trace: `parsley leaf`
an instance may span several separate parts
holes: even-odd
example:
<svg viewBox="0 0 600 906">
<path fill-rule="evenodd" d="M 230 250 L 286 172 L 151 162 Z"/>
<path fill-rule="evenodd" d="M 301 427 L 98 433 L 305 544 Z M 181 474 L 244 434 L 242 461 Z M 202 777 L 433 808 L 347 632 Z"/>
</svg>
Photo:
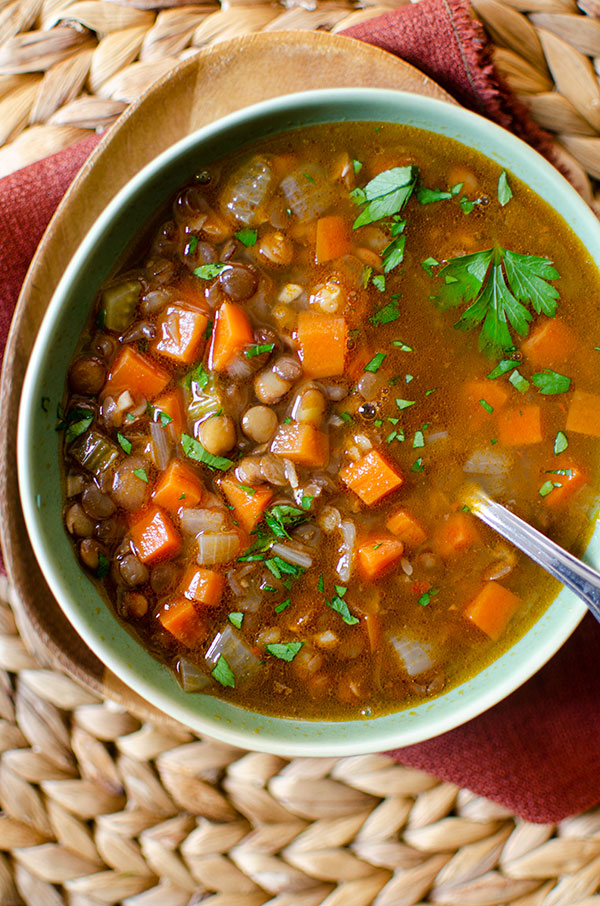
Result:
<svg viewBox="0 0 600 906">
<path fill-rule="evenodd" d="M 566 392 L 570 389 L 571 379 L 568 377 L 560 374 L 549 369 L 545 369 L 544 372 L 537 373 L 531 376 L 531 380 L 534 385 L 538 387 L 540 393 L 546 395 L 557 394 Z"/>
<path fill-rule="evenodd" d="M 396 300 L 388 303 L 384 306 L 376 311 L 369 319 L 372 326 L 378 326 L 393 322 L 400 318 L 400 313 L 398 307 L 398 301 Z"/>
<path fill-rule="evenodd" d="M 246 358 L 250 358 L 258 356 L 263 354 L 272 352 L 274 348 L 274 343 L 269 344 L 256 344 L 246 348 L 244 353 Z"/>
<path fill-rule="evenodd" d="M 377 372 L 383 363 L 387 354 L 379 352 L 364 366 L 364 371 L 373 373 Z"/>
<path fill-rule="evenodd" d="M 206 451 L 202 444 L 194 438 L 184 433 L 181 436 L 181 443 L 185 455 L 194 460 L 205 464 L 210 467 L 224 471 L 232 467 L 234 462 L 224 457 L 215 456 Z"/>
<path fill-rule="evenodd" d="M 438 189 L 431 189 L 424 186 L 419 186 L 416 191 L 417 200 L 419 204 L 424 205 L 452 198 L 452 193 Z"/>
<path fill-rule="evenodd" d="M 229 621 L 238 629 L 240 629 L 243 621 L 244 613 L 242 612 L 229 612 L 228 617 Z"/>
<path fill-rule="evenodd" d="M 503 208 L 510 200 L 513 196 L 513 193 L 508 182 L 506 171 L 503 170 L 499 178 L 497 187 L 498 201 Z"/>
<path fill-rule="evenodd" d="M 133 474 L 141 480 L 147 483 L 149 482 L 148 476 L 146 470 L 142 468 L 132 470 Z"/>
<path fill-rule="evenodd" d="M 309 518 L 306 512 L 302 509 L 286 504 L 280 504 L 272 507 L 270 511 L 265 514 L 264 520 L 274 535 L 279 538 L 290 538 L 286 527 L 294 527 L 300 524 Z"/>
<path fill-rule="evenodd" d="M 470 303 L 454 327 L 458 329 L 469 330 L 481 324 L 479 348 L 491 352 L 500 352 L 513 348 L 510 326 L 520 336 L 527 336 L 532 316 L 527 305 L 531 305 L 534 311 L 553 317 L 556 312 L 559 296 L 557 289 L 547 281 L 558 279 L 559 275 L 549 259 L 528 255 L 521 255 L 498 246 L 486 250 L 450 259 L 437 276 L 444 281 L 436 299 L 442 308 L 456 307 L 464 303 Z"/>
<path fill-rule="evenodd" d="M 363 189 L 365 206 L 353 224 L 354 229 L 394 215 L 400 212 L 410 197 L 416 185 L 418 169 L 410 164 L 410 166 L 398 167 L 387 170 L 374 177 Z"/>
<path fill-rule="evenodd" d="M 274 643 L 266 645 L 266 649 L 268 653 L 282 660 L 289 662 L 293 661 L 296 656 L 304 644 L 303 640 L 295 642 L 283 643 Z"/>
<path fill-rule="evenodd" d="M 344 622 L 348 625 L 356 625 L 360 620 L 351 614 L 347 604 L 340 595 L 336 595 L 330 601 L 326 599 L 326 603 L 331 609 L 340 614 Z"/>
<path fill-rule="evenodd" d="M 198 267 L 193 270 L 194 275 L 205 280 L 209 280 L 219 275 L 224 270 L 227 265 L 223 263 L 208 263 Z"/>
<path fill-rule="evenodd" d="M 254 246 L 257 240 L 257 230 L 247 227 L 245 227 L 234 234 L 237 239 L 241 241 L 244 246 L 249 247 Z"/>
<path fill-rule="evenodd" d="M 222 686 L 235 687 L 235 678 L 232 670 L 224 656 L 220 654 L 216 664 L 211 674 Z"/>
<path fill-rule="evenodd" d="M 126 454 L 130 455 L 132 448 L 132 444 L 130 440 L 125 437 L 122 433 L 118 432 L 117 437 L 119 444 Z"/>
<path fill-rule="evenodd" d="M 568 439 L 566 434 L 562 431 L 558 431 L 555 438 L 553 450 L 554 454 L 558 455 L 563 452 L 568 448 Z"/>
<path fill-rule="evenodd" d="M 530 385 L 528 381 L 522 376 L 518 369 L 515 369 L 509 377 L 509 381 L 515 389 L 524 394 L 528 390 Z"/>
<path fill-rule="evenodd" d="M 515 362 L 513 360 L 505 359 L 500 361 L 498 365 L 489 373 L 486 376 L 488 379 L 493 380 L 503 375 L 512 370 L 515 366 Z"/>
</svg>

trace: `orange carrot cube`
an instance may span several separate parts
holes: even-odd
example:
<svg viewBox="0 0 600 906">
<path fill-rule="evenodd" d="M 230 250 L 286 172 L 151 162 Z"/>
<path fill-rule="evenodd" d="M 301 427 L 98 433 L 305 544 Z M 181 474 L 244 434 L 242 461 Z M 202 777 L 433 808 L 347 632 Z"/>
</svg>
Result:
<svg viewBox="0 0 600 906">
<path fill-rule="evenodd" d="M 445 559 L 449 559 L 468 550 L 481 542 L 474 517 L 465 512 L 460 511 L 452 514 L 448 518 L 440 527 L 436 533 L 435 539 L 439 553 Z"/>
<path fill-rule="evenodd" d="M 186 598 L 208 607 L 215 607 L 220 603 L 225 585 L 225 576 L 221 573 L 191 564 L 186 570 L 181 581 L 180 590 Z"/>
<path fill-rule="evenodd" d="M 250 322 L 246 313 L 240 306 L 224 301 L 217 312 L 213 329 L 209 357 L 209 369 L 216 371 L 223 371 L 244 347 L 253 343 L 254 335 Z"/>
<path fill-rule="evenodd" d="M 229 478 L 223 478 L 220 483 L 220 487 L 233 511 L 234 518 L 247 533 L 251 533 L 256 526 L 261 520 L 264 512 L 273 496 L 273 490 L 266 484 L 253 487 L 242 486 L 234 480 Z"/>
<path fill-rule="evenodd" d="M 158 615 L 158 619 L 162 626 L 181 643 L 191 649 L 204 641 L 208 631 L 206 623 L 200 619 L 193 601 L 183 596 L 175 596 L 167 601 L 162 607 Z"/>
<path fill-rule="evenodd" d="M 482 379 L 467 382 L 464 387 L 464 393 L 467 411 L 482 423 L 493 415 L 481 404 L 482 400 L 490 406 L 494 412 L 502 408 L 508 400 L 510 393 L 506 387 L 496 381 Z"/>
<path fill-rule="evenodd" d="M 561 364 L 566 361 L 574 350 L 577 342 L 571 331 L 560 318 L 543 318 L 538 321 L 528 338 L 523 341 L 521 345 L 522 353 L 533 367 L 549 367 Z"/>
<path fill-rule="evenodd" d="M 338 215 L 330 215 L 321 218 L 317 221 L 316 234 L 315 261 L 319 264 L 341 257 L 349 252 L 351 246 L 348 227 L 345 220 Z"/>
<path fill-rule="evenodd" d="M 321 467 L 327 464 L 329 456 L 329 439 L 327 435 L 320 431 L 313 425 L 306 423 L 281 425 L 271 444 L 271 451 L 277 455 L 288 459 L 296 464 L 311 467 Z"/>
<path fill-rule="evenodd" d="M 138 556 L 141 561 L 150 565 L 177 556 L 182 546 L 182 540 L 168 515 L 162 510 L 155 506 L 151 506 L 140 513 L 133 516 L 130 525 L 130 533 Z"/>
<path fill-rule="evenodd" d="M 117 395 L 127 390 L 146 399 L 153 399 L 166 387 L 170 380 L 170 374 L 149 357 L 139 352 L 130 345 L 124 345 L 112 365 L 104 392 L 113 395 Z"/>
<path fill-rule="evenodd" d="M 343 482 L 360 497 L 362 501 L 368 505 L 375 503 L 402 486 L 405 480 L 402 474 L 389 464 L 377 450 L 371 450 L 360 459 L 348 465 L 340 471 L 340 477 Z"/>
<path fill-rule="evenodd" d="M 371 581 L 379 578 L 387 573 L 399 563 L 404 551 L 404 546 L 401 541 L 384 536 L 374 535 L 362 541 L 357 552 L 357 560 L 359 571 L 364 579 Z"/>
<path fill-rule="evenodd" d="M 190 364 L 200 357 L 200 351 L 204 341 L 203 336 L 208 324 L 207 316 L 199 311 L 189 309 L 179 305 L 169 305 L 159 318 L 157 322 L 157 335 L 151 346 L 152 350 L 178 363 Z"/>
<path fill-rule="evenodd" d="M 161 474 L 156 483 L 152 496 L 154 503 L 172 513 L 176 514 L 181 507 L 188 508 L 197 506 L 205 495 L 205 490 L 202 482 L 192 468 L 178 459 L 173 459 Z"/>
<path fill-rule="evenodd" d="M 541 442 L 543 438 L 540 406 L 533 404 L 528 404 L 517 409 L 513 408 L 501 411 L 498 415 L 498 431 L 500 443 L 506 446 L 522 446 Z"/>
<path fill-rule="evenodd" d="M 423 543 L 426 539 L 427 535 L 424 529 L 414 516 L 404 509 L 398 509 L 386 522 L 386 528 L 408 547 L 416 547 Z"/>
<path fill-rule="evenodd" d="M 495 581 L 489 581 L 465 609 L 464 614 L 465 618 L 469 620 L 494 641 L 499 639 L 522 601 L 518 596 Z"/>
<path fill-rule="evenodd" d="M 551 507 L 558 507 L 568 502 L 574 494 L 582 488 L 588 481 L 588 475 L 581 467 L 571 462 L 557 459 L 552 462 L 551 469 L 544 473 L 544 480 L 551 480 L 555 485 L 552 491 L 543 498 L 545 503 Z M 568 474 L 555 474 L 556 468 Z"/>
<path fill-rule="evenodd" d="M 169 424 L 175 437 L 178 441 L 186 425 L 186 420 L 181 390 L 178 388 L 169 389 L 154 401 L 154 408 L 157 416 L 159 419 L 162 412 L 172 420 Z"/>
<path fill-rule="evenodd" d="M 344 371 L 347 337 L 347 326 L 344 318 L 331 315 L 307 311 L 303 311 L 299 313 L 296 337 L 299 349 L 299 354 L 306 376 L 313 377 L 328 377 L 341 375 Z"/>
<path fill-rule="evenodd" d="M 566 430 L 596 437 L 600 436 L 600 396 L 592 393 L 577 390 L 573 393 L 567 416 Z"/>
</svg>

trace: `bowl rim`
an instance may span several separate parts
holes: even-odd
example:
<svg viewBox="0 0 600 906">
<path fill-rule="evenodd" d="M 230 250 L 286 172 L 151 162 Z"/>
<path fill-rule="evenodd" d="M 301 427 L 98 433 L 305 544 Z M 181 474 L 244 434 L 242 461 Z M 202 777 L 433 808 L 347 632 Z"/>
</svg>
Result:
<svg viewBox="0 0 600 906">
<path fill-rule="evenodd" d="M 66 582 L 56 565 L 37 503 L 34 446 L 30 443 L 36 406 L 39 402 L 38 388 L 48 342 L 64 314 L 63 309 L 72 282 L 126 200 L 189 149 L 249 122 L 258 122 L 274 115 L 282 117 L 331 109 L 333 116 L 320 122 L 352 121 L 351 108 L 356 101 L 385 103 L 402 109 L 417 119 L 427 108 L 441 125 L 470 123 L 477 134 L 487 135 L 486 141 L 521 157 L 517 169 L 529 164 L 566 195 L 575 215 L 593 224 L 600 250 L 600 224 L 564 177 L 533 149 L 495 123 L 448 102 L 402 91 L 374 88 L 337 88 L 311 90 L 266 100 L 234 112 L 192 132 L 152 160 L 117 193 L 84 238 L 63 274 L 46 312 L 36 338 L 22 388 L 17 433 L 17 456 L 19 489 L 26 526 L 36 558 L 59 605 L 82 638 L 110 670 L 146 700 L 196 730 L 245 748 L 285 755 L 353 755 L 417 743 L 453 729 L 496 704 L 533 675 L 564 643 L 588 610 L 568 592 L 561 591 L 545 613 L 517 643 L 491 665 L 450 692 L 416 707 L 375 718 L 352 721 L 314 721 L 273 718 L 230 705 L 240 718 L 236 726 L 227 719 L 211 718 L 182 706 L 151 683 L 110 645 L 109 641 L 97 636 L 78 607 Z M 540 625 L 542 641 L 526 659 L 516 656 L 517 669 L 502 671 L 489 690 L 460 700 L 461 691 L 506 661 L 524 639 L 530 639 Z M 447 713 L 434 714 L 419 731 L 404 732 L 400 726 L 386 726 L 410 712 L 436 712 L 435 704 L 453 694 L 458 700 Z M 249 715 L 293 731 L 291 740 L 258 727 L 250 732 L 244 726 Z M 320 739 L 345 725 L 368 727 L 376 732 L 358 734 L 358 739 Z M 287 122 L 270 134 L 300 127 L 305 123 Z M 558 599 L 568 597 L 568 606 L 558 615 L 555 608 Z M 114 618 L 131 644 L 143 646 Z M 92 584 L 73 558 L 73 566 Z M 552 627 L 548 628 L 549 614 L 554 608 Z M 481 152 L 494 159 L 489 150 Z M 372 121 L 385 121 L 376 115 Z M 193 695 L 193 699 L 212 697 Z"/>
</svg>

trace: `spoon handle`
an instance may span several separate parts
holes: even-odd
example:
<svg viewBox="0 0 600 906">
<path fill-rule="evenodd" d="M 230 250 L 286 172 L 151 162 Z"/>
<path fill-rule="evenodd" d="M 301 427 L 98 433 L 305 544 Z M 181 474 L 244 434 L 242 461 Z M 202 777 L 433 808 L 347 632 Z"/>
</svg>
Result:
<svg viewBox="0 0 600 906">
<path fill-rule="evenodd" d="M 600 573 L 571 554 L 503 506 L 485 496 L 480 490 L 476 496 L 469 499 L 469 506 L 475 515 L 522 551 L 581 598 L 596 617 L 600 622 Z"/>
</svg>

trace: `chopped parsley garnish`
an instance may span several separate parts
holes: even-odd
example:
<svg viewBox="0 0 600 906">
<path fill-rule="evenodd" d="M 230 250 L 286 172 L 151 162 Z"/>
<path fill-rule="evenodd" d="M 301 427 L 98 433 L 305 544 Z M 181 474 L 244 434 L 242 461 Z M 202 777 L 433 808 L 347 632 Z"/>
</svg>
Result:
<svg viewBox="0 0 600 906">
<path fill-rule="evenodd" d="M 569 478 L 573 478 L 574 470 L 570 468 L 565 469 L 545 470 L 545 474 L 555 474 L 564 476 Z"/>
<path fill-rule="evenodd" d="M 190 239 L 185 248 L 184 253 L 186 255 L 191 255 L 195 252 L 198 245 L 198 236 L 192 235 Z"/>
<path fill-rule="evenodd" d="M 435 392 L 436 392 L 438 388 L 436 387 L 434 387 L 429 389 L 425 392 L 425 396 L 429 396 Z"/>
<path fill-rule="evenodd" d="M 141 480 L 147 483 L 149 482 L 148 476 L 146 470 L 142 468 L 132 470 L 133 474 Z"/>
<path fill-rule="evenodd" d="M 439 261 L 433 257 L 430 256 L 421 262 L 421 266 L 431 278 L 433 275 L 432 267 L 439 265 Z"/>
<path fill-rule="evenodd" d="M 358 618 L 352 615 L 345 600 L 340 595 L 336 595 L 330 600 L 326 599 L 326 605 L 336 612 L 339 613 L 343 621 L 348 625 L 355 625 L 359 622 Z"/>
<path fill-rule="evenodd" d="M 484 399 L 480 399 L 479 402 L 480 404 L 488 414 L 492 414 L 494 410 L 492 406 Z"/>
<path fill-rule="evenodd" d="M 184 386 L 189 390 L 194 383 L 198 390 L 202 390 L 206 387 L 210 380 L 210 375 L 205 370 L 202 364 L 199 364 L 198 366 L 184 376 L 183 381 Z"/>
<path fill-rule="evenodd" d="M 362 190 L 362 202 L 365 206 L 353 224 L 354 229 L 397 214 L 401 211 L 409 199 L 416 185 L 418 171 L 416 167 L 410 166 L 392 168 L 377 175 Z"/>
<path fill-rule="evenodd" d="M 183 433 L 181 436 L 181 443 L 185 455 L 194 460 L 203 463 L 209 467 L 225 471 L 233 466 L 233 462 L 229 459 L 211 454 L 204 448 L 200 442 L 187 434 Z"/>
<path fill-rule="evenodd" d="M 347 590 L 347 587 L 338 585 L 333 586 L 335 587 L 336 592 L 340 597 L 344 596 Z"/>
<path fill-rule="evenodd" d="M 339 414 L 339 416 L 343 421 L 347 423 L 351 423 L 353 420 L 351 413 L 347 412 L 343 412 Z"/>
<path fill-rule="evenodd" d="M 510 201 L 513 196 L 513 193 L 508 182 L 507 173 L 503 170 L 499 177 L 497 189 L 498 199 L 499 203 L 503 207 Z"/>
<path fill-rule="evenodd" d="M 263 354 L 272 352 L 275 344 L 271 343 L 272 344 L 256 344 L 246 348 L 244 352 L 245 356 L 249 358 L 255 357 Z"/>
<path fill-rule="evenodd" d="M 436 596 L 439 592 L 439 588 L 432 588 L 426 592 L 419 597 L 418 602 L 421 606 L 427 606 L 430 602 L 432 597 Z"/>
<path fill-rule="evenodd" d="M 412 444 L 413 448 L 421 448 L 425 446 L 425 441 L 423 431 L 419 430 L 415 432 L 414 440 Z"/>
<path fill-rule="evenodd" d="M 193 270 L 194 275 L 205 280 L 210 280 L 217 276 L 225 269 L 227 265 L 223 263 L 208 263 L 198 267 Z"/>
<path fill-rule="evenodd" d="M 97 578 L 101 579 L 106 578 L 109 574 L 110 568 L 110 564 L 108 558 L 102 552 L 98 552 L 98 563 L 95 574 Z"/>
<path fill-rule="evenodd" d="M 86 431 L 92 423 L 94 415 L 90 413 L 83 418 L 75 422 L 72 422 L 66 426 L 65 435 L 65 443 L 69 444 Z"/>
<path fill-rule="evenodd" d="M 250 247 L 254 246 L 257 240 L 257 230 L 247 227 L 245 227 L 234 234 L 237 239 L 242 242 L 243 246 Z"/>
<path fill-rule="evenodd" d="M 402 352 L 413 352 L 413 347 L 407 344 L 400 340 L 392 340 L 392 345 L 399 348 Z"/>
<path fill-rule="evenodd" d="M 129 455 L 132 449 L 132 445 L 131 441 L 126 438 L 122 433 L 118 432 L 117 435 L 117 439 L 119 444 L 126 454 Z"/>
<path fill-rule="evenodd" d="M 295 642 L 283 643 L 276 643 L 268 644 L 266 647 L 267 652 L 277 658 L 288 662 L 292 662 L 304 644 L 303 640 Z"/>
<path fill-rule="evenodd" d="M 130 412 L 128 412 L 125 417 L 126 421 L 131 422 L 135 421 L 135 416 Z"/>
<path fill-rule="evenodd" d="M 377 275 L 372 278 L 372 283 L 378 291 L 383 293 L 385 290 L 385 275 Z"/>
<path fill-rule="evenodd" d="M 509 381 L 515 389 L 521 393 L 525 393 L 529 388 L 530 384 L 520 373 L 517 368 L 512 373 L 509 377 Z"/>
<path fill-rule="evenodd" d="M 531 379 L 532 383 L 536 386 L 541 394 L 548 395 L 566 392 L 570 389 L 571 379 L 568 377 L 560 374 L 549 369 L 544 370 L 546 371 L 532 375 Z"/>
<path fill-rule="evenodd" d="M 397 406 L 401 411 L 415 405 L 416 401 L 412 401 L 403 399 L 398 399 L 398 397 L 395 401 Z"/>
<path fill-rule="evenodd" d="M 229 612 L 228 617 L 229 621 L 238 629 L 242 628 L 241 627 L 244 616 L 243 612 Z"/>
<path fill-rule="evenodd" d="M 545 497 L 549 495 L 554 489 L 562 486 L 561 482 L 555 482 L 548 480 L 543 483 L 538 492 L 541 497 Z"/>
<path fill-rule="evenodd" d="M 554 442 L 553 451 L 556 456 L 563 452 L 568 448 L 568 439 L 566 434 L 562 431 L 558 431 L 555 438 Z"/>
<path fill-rule="evenodd" d="M 356 159 L 353 159 L 352 162 L 353 170 L 356 175 L 360 172 L 363 166 L 362 162 Z"/>
<path fill-rule="evenodd" d="M 323 573 L 321 573 L 318 580 L 317 585 L 317 590 L 323 594 L 325 590 L 324 585 L 324 580 Z"/>
<path fill-rule="evenodd" d="M 369 265 L 367 265 L 363 268 L 361 280 L 363 289 L 366 289 L 368 285 L 372 275 L 374 269 Z"/>
<path fill-rule="evenodd" d="M 275 607 L 275 612 L 279 614 L 291 605 L 291 600 L 292 599 L 288 598 L 283 601 L 277 605 Z"/>
<path fill-rule="evenodd" d="M 507 359 L 502 359 L 499 363 L 491 372 L 486 375 L 487 379 L 493 380 L 503 375 L 512 370 L 515 366 L 515 361 Z"/>
<path fill-rule="evenodd" d="M 279 556 L 276 556 L 264 561 L 264 564 L 277 579 L 281 579 L 282 575 L 288 575 L 296 578 L 303 574 L 304 570 L 300 567 L 289 563 Z"/>
<path fill-rule="evenodd" d="M 235 678 L 232 670 L 224 656 L 220 654 L 216 664 L 211 674 L 222 686 L 235 687 Z"/>
<path fill-rule="evenodd" d="M 414 379 L 414 376 L 410 374 L 406 374 L 405 377 L 405 383 L 408 384 Z"/>
<path fill-rule="evenodd" d="M 238 483 L 238 487 L 251 496 L 252 496 L 256 493 L 256 489 L 248 485 Z"/>
<path fill-rule="evenodd" d="M 275 536 L 279 538 L 290 538 L 286 527 L 294 527 L 305 521 L 308 517 L 305 511 L 294 506 L 286 504 L 280 504 L 272 507 L 270 511 L 265 514 L 264 521 Z"/>
<path fill-rule="evenodd" d="M 522 337 L 528 334 L 532 315 L 526 306 L 530 304 L 536 313 L 554 317 L 559 299 L 559 291 L 548 281 L 558 279 L 559 275 L 549 259 L 530 255 L 521 255 L 496 245 L 495 247 L 452 259 L 440 270 L 439 276 L 443 283 L 436 298 L 441 308 L 453 308 L 465 303 L 471 303 L 454 326 L 458 329 L 469 330 L 481 324 L 479 348 L 491 352 L 501 352 L 514 347 L 509 325 Z"/>
<path fill-rule="evenodd" d="M 373 373 L 377 372 L 383 363 L 387 354 L 379 352 L 364 366 L 364 371 Z"/>
<path fill-rule="evenodd" d="M 410 468 L 411 471 L 416 472 L 420 472 L 424 471 L 425 467 L 420 456 L 413 464 Z"/>
<path fill-rule="evenodd" d="M 306 511 L 310 510 L 312 502 L 314 497 L 310 495 L 303 495 L 301 499 L 301 507 Z"/>
<path fill-rule="evenodd" d="M 165 412 L 161 410 L 157 410 L 159 415 L 159 421 L 163 427 L 167 427 L 173 420 L 173 418 Z"/>
<path fill-rule="evenodd" d="M 452 193 L 438 189 L 431 189 L 424 186 L 418 186 L 416 192 L 416 196 L 419 204 L 424 205 L 452 198 Z"/>
<path fill-rule="evenodd" d="M 315 180 L 313 176 L 307 173 L 303 173 L 303 175 L 310 183 L 314 185 L 315 184 Z"/>
<path fill-rule="evenodd" d="M 398 300 L 394 301 L 391 301 L 379 309 L 372 315 L 368 318 L 372 326 L 378 326 L 394 322 L 399 319 L 400 315 L 398 307 Z"/>
</svg>

